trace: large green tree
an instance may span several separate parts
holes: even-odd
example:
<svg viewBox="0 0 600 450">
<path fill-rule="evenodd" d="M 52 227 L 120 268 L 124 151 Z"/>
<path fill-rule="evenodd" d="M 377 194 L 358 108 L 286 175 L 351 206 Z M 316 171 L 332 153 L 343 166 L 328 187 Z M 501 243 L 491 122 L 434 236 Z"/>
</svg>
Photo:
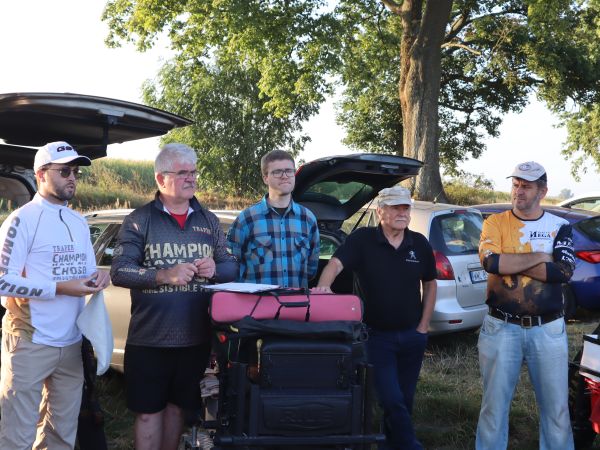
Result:
<svg viewBox="0 0 600 450">
<path fill-rule="evenodd" d="M 207 187 L 237 194 L 254 196 L 263 190 L 258 164 L 261 155 L 275 148 L 284 148 L 296 156 L 309 138 L 302 134 L 302 125 L 310 117 L 318 112 L 319 106 L 332 91 L 331 83 L 323 82 L 335 59 L 334 53 L 325 48 L 331 28 L 328 17 L 310 17 L 317 2 L 296 2 L 292 6 L 281 4 L 265 10 L 260 2 L 246 1 L 127 1 L 108 2 L 104 15 L 112 29 L 107 41 L 111 45 L 120 45 L 121 40 L 132 42 L 142 51 L 152 46 L 158 36 L 168 39 L 175 56 L 162 69 L 157 79 L 149 81 L 144 86 L 145 101 L 151 105 L 184 115 L 194 121 L 194 125 L 171 133 L 167 139 L 184 141 L 197 148 L 202 172 L 200 180 Z"/>
<path fill-rule="evenodd" d="M 194 120 L 194 125 L 172 131 L 167 137 L 168 141 L 186 142 L 198 150 L 199 166 L 199 188 L 206 190 L 246 197 L 258 197 L 264 190 L 258 162 L 263 154 L 275 148 L 287 148 L 294 156 L 299 153 L 308 137 L 302 134 L 302 123 L 310 113 L 300 106 L 292 113 L 280 118 L 270 113 L 264 106 L 268 98 L 261 95 L 258 85 L 260 77 L 255 69 L 245 69 L 225 58 L 213 57 L 210 63 L 199 60 L 190 60 L 188 56 L 178 55 L 163 66 L 156 81 L 146 83 L 144 87 L 144 100 L 149 105 L 178 113 Z"/>
<path fill-rule="evenodd" d="M 313 114 L 336 86 L 341 92 L 339 121 L 347 128 L 346 142 L 354 148 L 390 152 L 423 159 L 426 164 L 416 182 L 417 195 L 422 199 L 444 198 L 439 165 L 456 172 L 458 162 L 470 156 L 478 157 L 484 149 L 483 137 L 497 135 L 503 113 L 521 110 L 533 92 L 568 124 L 571 138 L 565 151 L 577 158 L 597 155 L 597 106 L 599 77 L 598 0 L 584 1 L 552 0 L 429 0 L 212 0 L 111 0 L 103 15 L 110 27 L 109 44 L 132 40 L 141 50 L 152 45 L 158 36 L 166 36 L 188 71 L 186 77 L 212 66 L 215 73 L 230 72 L 235 66 L 237 75 L 256 83 L 252 102 L 269 116 L 280 119 L 292 137 L 299 122 Z M 183 96 L 167 106 L 176 112 L 195 107 L 185 88 Z M 170 79 L 174 101 L 180 87 L 192 86 L 197 77 Z M 166 84 L 160 82 L 151 90 L 154 100 L 161 103 Z"/>
</svg>

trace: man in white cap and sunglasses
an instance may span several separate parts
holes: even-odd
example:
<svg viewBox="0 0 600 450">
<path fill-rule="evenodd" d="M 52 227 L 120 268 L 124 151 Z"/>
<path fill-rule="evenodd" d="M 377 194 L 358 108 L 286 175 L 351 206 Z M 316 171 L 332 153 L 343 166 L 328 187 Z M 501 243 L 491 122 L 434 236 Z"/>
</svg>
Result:
<svg viewBox="0 0 600 450">
<path fill-rule="evenodd" d="M 408 189 L 398 186 L 380 190 L 377 200 L 377 214 L 380 226 L 360 228 L 353 232 L 337 250 L 323 271 L 317 285 L 316 292 L 331 292 L 331 285 L 343 269 L 351 270 L 355 277 L 357 294 L 362 298 L 364 306 L 364 321 L 369 328 L 368 357 L 374 368 L 375 385 L 384 414 L 383 423 L 387 441 L 380 445 L 379 449 L 410 450 L 422 450 L 422 446 L 415 436 L 411 418 L 414 395 L 428 337 L 428 330 L 435 303 L 437 285 L 435 260 L 432 248 L 424 235 L 408 229 L 412 200 Z"/>
<path fill-rule="evenodd" d="M 512 181 L 511 197 L 513 209 L 489 217 L 484 223 L 480 241 L 479 253 L 483 266 L 488 273 L 487 303 L 489 308 L 481 329 L 478 343 L 480 367 L 483 380 L 483 396 L 476 437 L 477 450 L 506 449 L 508 445 L 509 413 L 512 400 L 523 362 L 526 363 L 540 413 L 539 449 L 569 450 L 574 447 L 568 408 L 568 349 L 561 284 L 570 280 L 575 263 L 571 228 L 566 220 L 543 210 L 540 204 L 547 192 L 547 173 L 539 163 L 529 161 L 517 165 L 510 177 Z"/>
<path fill-rule="evenodd" d="M 0 228 L 0 294 L 6 311 L 2 324 L 2 342 L 0 388 L 0 448 L 15 450 L 35 448 L 74 449 L 82 393 L 83 373 L 81 347 L 82 336 L 75 322 L 84 305 L 84 297 L 104 289 L 111 282 L 107 271 L 97 271 L 88 226 L 84 218 L 67 206 L 75 193 L 80 166 L 89 166 L 92 162 L 65 142 L 52 142 L 39 149 L 35 156 L 34 167 L 38 191 L 32 200 L 9 215 Z"/>
</svg>

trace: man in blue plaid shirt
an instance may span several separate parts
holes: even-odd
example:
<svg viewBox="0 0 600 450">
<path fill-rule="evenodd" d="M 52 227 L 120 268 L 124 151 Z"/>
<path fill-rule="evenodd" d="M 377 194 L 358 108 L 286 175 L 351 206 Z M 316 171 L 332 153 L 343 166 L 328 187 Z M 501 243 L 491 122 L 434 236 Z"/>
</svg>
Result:
<svg viewBox="0 0 600 450">
<path fill-rule="evenodd" d="M 239 272 L 238 281 L 278 285 L 282 287 L 307 288 L 309 279 L 316 274 L 319 256 L 319 233 L 316 219 L 312 211 L 292 201 L 292 194 L 295 184 L 295 164 L 291 154 L 281 150 L 273 150 L 261 158 L 261 169 L 264 182 L 268 188 L 268 193 L 256 204 L 242 211 L 229 230 L 227 238 L 233 255 L 239 260 Z"/>
</svg>

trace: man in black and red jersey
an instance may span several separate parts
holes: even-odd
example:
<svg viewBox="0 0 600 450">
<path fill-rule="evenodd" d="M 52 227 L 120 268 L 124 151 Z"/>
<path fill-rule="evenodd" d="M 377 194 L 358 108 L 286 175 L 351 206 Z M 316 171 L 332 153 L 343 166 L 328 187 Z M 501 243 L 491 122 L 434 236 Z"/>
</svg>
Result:
<svg viewBox="0 0 600 450">
<path fill-rule="evenodd" d="M 237 262 L 227 251 L 226 242 L 217 217 L 195 199 L 197 168 L 195 151 L 184 144 L 166 144 L 155 159 L 155 177 L 158 187 L 155 199 L 146 205 L 133 211 L 123 222 L 111 269 L 114 285 L 130 288 L 132 305 L 124 363 L 128 408 L 137 414 L 135 422 L 135 445 L 137 450 L 156 449 L 177 449 L 183 426 L 183 409 L 198 409 L 200 398 L 199 382 L 205 370 L 210 352 L 210 330 L 208 312 L 208 294 L 202 292 L 201 286 L 211 279 L 221 282 L 234 281 L 238 270 Z"/>
<path fill-rule="evenodd" d="M 508 421 L 510 406 L 523 362 L 527 365 L 540 413 L 540 449 L 573 450 L 573 442 L 568 409 L 568 351 L 561 285 L 570 279 L 574 266 L 572 231 L 566 220 L 544 211 L 539 204 L 547 192 L 547 174 L 540 164 L 530 161 L 518 165 L 509 177 L 512 181 L 512 210 L 490 216 L 484 223 L 479 251 L 482 264 L 489 274 L 487 300 L 489 311 L 482 326 L 478 343 L 480 366 L 484 389 L 475 445 L 478 450 L 506 449 L 508 444 Z"/>
</svg>

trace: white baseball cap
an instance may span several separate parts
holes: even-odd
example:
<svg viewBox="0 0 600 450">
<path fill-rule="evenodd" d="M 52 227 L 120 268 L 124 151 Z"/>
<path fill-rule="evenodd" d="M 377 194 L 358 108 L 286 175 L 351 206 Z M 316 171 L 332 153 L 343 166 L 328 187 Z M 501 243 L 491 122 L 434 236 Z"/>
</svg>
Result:
<svg viewBox="0 0 600 450">
<path fill-rule="evenodd" d="M 512 174 L 506 178 L 516 177 L 528 181 L 535 181 L 539 179 L 547 180 L 546 172 L 543 166 L 537 162 L 531 161 L 521 163 L 516 166 Z"/>
<path fill-rule="evenodd" d="M 394 187 L 382 189 L 379 193 L 377 200 L 379 206 L 386 205 L 392 206 L 397 205 L 412 205 L 413 203 L 409 189 L 399 186 L 394 186 Z"/>
<path fill-rule="evenodd" d="M 80 155 L 77 152 L 71 145 L 63 141 L 49 143 L 39 149 L 35 156 L 33 169 L 35 173 L 41 167 L 47 164 L 54 163 L 62 164 L 74 162 L 81 166 L 91 166 L 91 161 L 88 157 Z"/>
</svg>

